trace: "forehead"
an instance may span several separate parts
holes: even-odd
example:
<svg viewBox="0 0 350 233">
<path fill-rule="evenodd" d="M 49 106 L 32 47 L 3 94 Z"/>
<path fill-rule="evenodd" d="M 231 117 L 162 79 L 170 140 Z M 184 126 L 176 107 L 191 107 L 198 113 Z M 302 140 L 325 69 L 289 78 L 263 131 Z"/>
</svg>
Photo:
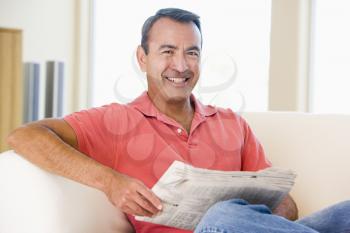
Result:
<svg viewBox="0 0 350 233">
<path fill-rule="evenodd" d="M 196 25 L 192 22 L 187 23 L 178 22 L 169 18 L 161 18 L 154 23 L 149 33 L 149 40 L 148 38 L 149 47 L 162 45 L 163 44 L 170 44 L 180 46 L 182 45 L 187 46 L 196 46 L 201 47 L 201 37 L 200 32 Z"/>
</svg>

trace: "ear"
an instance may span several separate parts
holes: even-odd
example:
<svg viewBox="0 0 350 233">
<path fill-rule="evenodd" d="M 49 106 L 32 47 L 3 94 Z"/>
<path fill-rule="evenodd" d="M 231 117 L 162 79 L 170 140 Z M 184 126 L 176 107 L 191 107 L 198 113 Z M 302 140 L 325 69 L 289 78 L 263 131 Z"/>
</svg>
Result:
<svg viewBox="0 0 350 233">
<path fill-rule="evenodd" d="M 138 63 L 142 71 L 142 72 L 146 72 L 147 62 L 147 56 L 143 48 L 139 45 L 137 48 L 137 50 L 136 54 Z"/>
</svg>

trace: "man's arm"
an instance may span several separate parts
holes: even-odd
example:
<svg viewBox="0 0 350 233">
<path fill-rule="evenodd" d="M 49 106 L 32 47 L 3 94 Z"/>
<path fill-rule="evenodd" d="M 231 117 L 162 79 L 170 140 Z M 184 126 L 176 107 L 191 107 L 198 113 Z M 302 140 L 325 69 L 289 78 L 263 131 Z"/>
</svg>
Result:
<svg viewBox="0 0 350 233">
<path fill-rule="evenodd" d="M 294 201 L 290 195 L 287 195 L 277 207 L 273 210 L 273 214 L 275 214 L 286 218 L 290 220 L 294 221 L 298 219 L 298 211 L 296 203 Z"/>
<path fill-rule="evenodd" d="M 17 152 L 31 162 L 48 171 L 65 177 L 98 189 L 104 192 L 112 203 L 126 213 L 130 214 L 150 216 L 157 213 L 160 209 L 161 203 L 159 199 L 140 181 L 117 172 L 112 169 L 101 164 L 90 158 L 77 150 L 78 146 L 76 135 L 74 131 L 67 122 L 62 119 L 46 119 L 19 127 L 10 134 L 7 139 L 8 144 Z"/>
</svg>

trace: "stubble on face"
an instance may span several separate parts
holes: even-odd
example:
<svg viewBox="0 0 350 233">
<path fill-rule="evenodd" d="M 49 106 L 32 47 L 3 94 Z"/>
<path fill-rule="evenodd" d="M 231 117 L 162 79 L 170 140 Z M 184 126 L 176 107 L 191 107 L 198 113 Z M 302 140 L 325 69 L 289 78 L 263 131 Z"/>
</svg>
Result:
<svg viewBox="0 0 350 233">
<path fill-rule="evenodd" d="M 197 57 L 189 54 L 200 53 L 200 33 L 197 27 L 192 23 L 181 23 L 168 19 L 159 19 L 153 26 L 150 32 L 149 46 L 150 50 L 148 56 L 149 63 L 147 67 L 147 73 L 149 94 L 155 99 L 169 103 L 184 102 L 188 101 L 193 89 L 197 82 L 199 77 L 199 70 L 200 56 Z M 173 48 L 165 51 L 172 54 L 163 54 L 164 50 L 158 48 L 168 47 Z M 192 49 L 196 51 L 187 51 Z"/>
</svg>

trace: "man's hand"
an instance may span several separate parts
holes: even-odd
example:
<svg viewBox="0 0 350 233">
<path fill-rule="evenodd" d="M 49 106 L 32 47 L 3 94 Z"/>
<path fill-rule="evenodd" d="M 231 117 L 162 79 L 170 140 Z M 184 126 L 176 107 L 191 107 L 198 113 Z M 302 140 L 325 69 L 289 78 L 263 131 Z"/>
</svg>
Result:
<svg viewBox="0 0 350 233">
<path fill-rule="evenodd" d="M 125 213 L 134 215 L 143 216 L 148 216 L 150 217 L 159 212 L 162 208 L 161 202 L 157 196 L 140 181 L 136 179 L 127 176 L 119 173 L 113 173 L 108 187 L 105 192 L 110 201 L 117 207 L 121 209 Z"/>
<path fill-rule="evenodd" d="M 289 194 L 287 195 L 277 207 L 273 210 L 273 214 L 275 214 L 286 218 L 292 221 L 297 220 L 298 218 L 298 210 L 296 204 Z"/>
</svg>

